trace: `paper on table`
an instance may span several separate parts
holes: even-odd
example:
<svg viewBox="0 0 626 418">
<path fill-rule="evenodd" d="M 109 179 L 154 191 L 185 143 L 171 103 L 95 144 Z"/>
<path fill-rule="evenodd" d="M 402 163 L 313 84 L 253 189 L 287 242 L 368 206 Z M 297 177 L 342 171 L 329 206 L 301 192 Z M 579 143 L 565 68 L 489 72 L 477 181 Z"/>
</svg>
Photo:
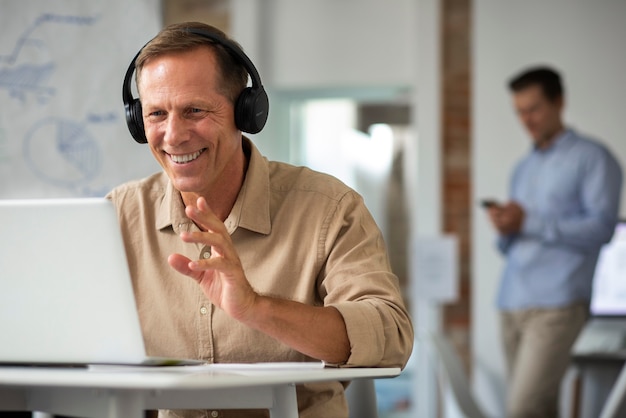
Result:
<svg viewBox="0 0 626 418">
<path fill-rule="evenodd" d="M 181 371 L 188 372 L 204 372 L 212 370 L 242 372 L 248 372 L 272 370 L 304 370 L 323 369 L 327 365 L 323 362 L 260 362 L 256 363 L 219 363 L 196 365 L 168 366 L 123 365 L 115 364 L 93 364 L 88 366 L 88 370 L 99 371 L 135 371 L 139 370 L 143 371 L 166 372 L 177 372 Z"/>
<path fill-rule="evenodd" d="M 323 362 L 259 362 L 257 363 L 219 363 L 207 364 L 206 367 L 218 369 L 231 370 L 283 370 L 306 369 L 322 369 L 327 365 Z"/>
</svg>

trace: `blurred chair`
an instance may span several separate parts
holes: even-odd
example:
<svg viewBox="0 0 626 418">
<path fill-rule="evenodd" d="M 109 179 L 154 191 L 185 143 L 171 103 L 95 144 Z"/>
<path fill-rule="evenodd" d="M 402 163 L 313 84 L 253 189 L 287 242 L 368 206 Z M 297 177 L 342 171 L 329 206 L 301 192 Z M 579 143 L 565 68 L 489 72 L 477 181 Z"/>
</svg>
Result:
<svg viewBox="0 0 626 418">
<path fill-rule="evenodd" d="M 373 379 L 357 379 L 352 381 L 346 390 L 346 397 L 349 409 L 349 418 L 378 418 L 377 402 L 375 388 Z"/>
<path fill-rule="evenodd" d="M 466 418 L 487 418 L 487 416 L 483 411 L 477 402 L 473 394 L 466 374 L 459 356 L 453 346 L 445 336 L 437 334 L 432 334 L 431 338 L 433 349 L 440 361 L 440 365 L 438 374 L 443 401 L 445 398 L 446 389 L 450 388 L 454 398 L 460 410 Z"/>
</svg>

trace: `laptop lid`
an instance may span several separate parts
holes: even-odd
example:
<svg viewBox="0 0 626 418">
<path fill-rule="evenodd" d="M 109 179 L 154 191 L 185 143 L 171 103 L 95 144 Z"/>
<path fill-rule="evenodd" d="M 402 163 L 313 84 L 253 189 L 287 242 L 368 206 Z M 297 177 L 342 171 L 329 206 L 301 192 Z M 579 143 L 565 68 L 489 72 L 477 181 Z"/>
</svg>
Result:
<svg viewBox="0 0 626 418">
<path fill-rule="evenodd" d="M 617 224 L 611 241 L 603 246 L 600 252 L 596 266 L 593 281 L 592 297 L 590 307 L 590 313 L 592 317 L 603 317 L 626 318 L 626 220 L 620 220 Z"/>
<path fill-rule="evenodd" d="M 0 200 L 0 333 L 2 340 L 0 347 L 0 363 L 87 364 L 92 363 L 140 364 L 146 359 L 145 350 L 121 234 L 115 210 L 111 202 L 103 198 L 81 199 Z"/>
</svg>

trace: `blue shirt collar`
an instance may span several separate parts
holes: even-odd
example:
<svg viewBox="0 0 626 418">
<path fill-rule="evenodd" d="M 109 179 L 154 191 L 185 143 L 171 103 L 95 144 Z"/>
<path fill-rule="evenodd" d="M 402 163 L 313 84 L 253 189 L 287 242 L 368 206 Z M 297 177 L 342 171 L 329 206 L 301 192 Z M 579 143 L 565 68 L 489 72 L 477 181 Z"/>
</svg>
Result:
<svg viewBox="0 0 626 418">
<path fill-rule="evenodd" d="M 546 149 L 540 149 L 533 145 L 533 151 L 540 153 L 547 153 L 551 151 L 562 147 L 568 142 L 567 138 L 573 134 L 572 130 L 568 128 L 565 128 L 550 144 Z"/>
</svg>

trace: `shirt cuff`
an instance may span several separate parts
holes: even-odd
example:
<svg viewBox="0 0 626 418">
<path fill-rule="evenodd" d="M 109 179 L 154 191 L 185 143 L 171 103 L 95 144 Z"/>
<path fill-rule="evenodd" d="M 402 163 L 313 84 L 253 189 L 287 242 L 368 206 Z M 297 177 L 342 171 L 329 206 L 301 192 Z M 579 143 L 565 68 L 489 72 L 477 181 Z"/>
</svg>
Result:
<svg viewBox="0 0 626 418">
<path fill-rule="evenodd" d="M 337 309 L 341 314 L 344 320 L 350 343 L 351 353 L 346 363 L 339 366 L 350 367 L 373 367 L 379 365 L 383 359 L 385 349 L 384 324 L 376 308 L 366 301 L 356 302 L 355 301 L 328 305 Z"/>
<path fill-rule="evenodd" d="M 543 217 L 539 215 L 528 212 L 521 230 L 523 234 L 532 237 L 537 238 L 545 242 L 554 242 L 558 240 L 559 235 L 556 223 L 552 219 Z"/>
<path fill-rule="evenodd" d="M 523 235 L 527 235 L 537 237 L 541 237 L 544 232 L 544 225 L 542 220 L 540 216 L 538 216 L 532 212 L 526 212 L 521 231 Z"/>
</svg>

